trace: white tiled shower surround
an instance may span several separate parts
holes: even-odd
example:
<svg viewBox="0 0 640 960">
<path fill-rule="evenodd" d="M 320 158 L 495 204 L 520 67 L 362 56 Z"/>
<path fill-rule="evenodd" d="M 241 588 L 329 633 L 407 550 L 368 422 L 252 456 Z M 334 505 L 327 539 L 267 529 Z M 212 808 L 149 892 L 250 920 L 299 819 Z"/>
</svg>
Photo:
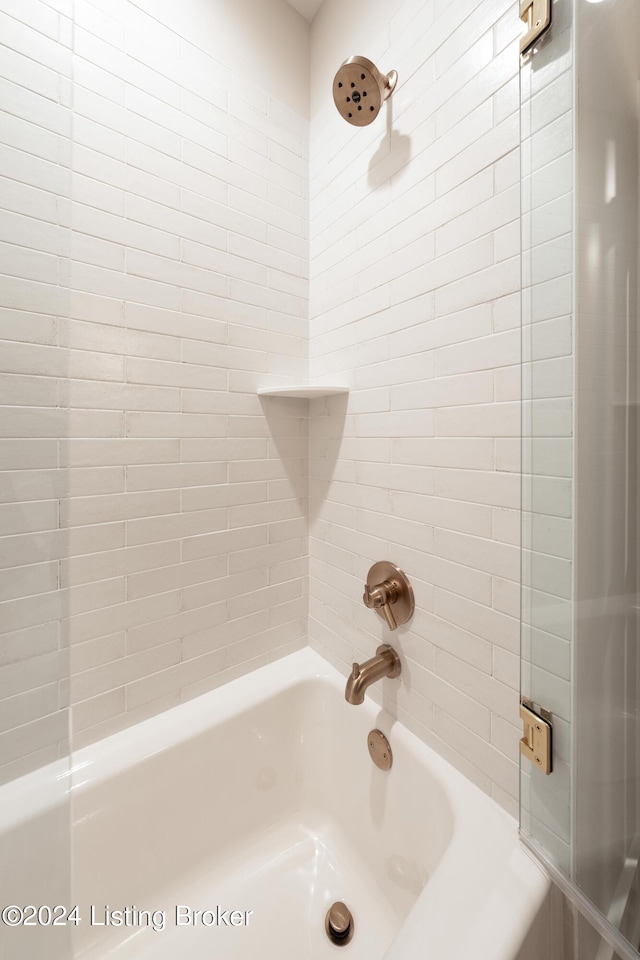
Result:
<svg viewBox="0 0 640 960">
<path fill-rule="evenodd" d="M 60 404 L 69 439 L 13 442 L 6 453 L 14 495 L 29 505 L 2 510 L 11 573 L 0 614 L 12 631 L 4 713 L 22 724 L 2 735 L 3 757 L 27 767 L 51 756 L 62 733 L 51 722 L 68 691 L 50 664 L 56 656 L 55 587 L 70 584 L 73 741 L 81 744 L 161 710 L 305 643 L 308 602 L 310 642 L 346 671 L 351 660 L 370 656 L 386 631 L 361 601 L 363 575 L 374 560 L 390 559 L 405 569 L 413 582 L 418 607 L 410 628 L 394 636 L 404 659 L 403 680 L 388 706 L 512 812 L 517 794 L 519 591 L 520 280 L 517 4 L 507 0 L 406 0 L 401 4 L 325 1 L 311 28 L 284 2 L 265 0 L 252 6 L 262 14 L 249 30 L 248 5 L 187 0 L 179 5 L 144 0 L 77 0 L 75 7 L 73 207 L 53 206 L 60 131 L 52 126 L 70 85 L 60 82 L 59 38 L 71 45 L 71 3 L 1 0 L 7 88 L 29 120 L 3 126 L 4 209 L 16 255 L 5 261 L 23 297 L 3 327 L 2 367 L 15 409 L 3 422 L 20 438 L 40 435 Z M 372 126 L 358 131 L 341 121 L 331 101 L 331 79 L 342 59 L 357 52 L 400 74 L 398 90 Z M 256 387 L 308 378 L 349 382 L 351 395 L 318 401 L 257 400 Z M 69 261 L 50 262 L 49 222 L 73 225 Z M 42 473 L 59 465 L 72 482 L 71 500 Z M 69 320 L 49 296 L 69 285 Z M 26 45 L 35 39 L 46 67 L 35 69 Z M 310 117 L 304 107 L 310 77 Z M 307 543 L 311 569 L 307 601 Z"/>
<path fill-rule="evenodd" d="M 34 469 L 6 474 L 9 497 L 30 501 L 7 514 L 13 536 L 3 541 L 9 572 L 1 621 L 14 633 L 8 644 L 3 722 L 20 726 L 5 733 L 0 755 L 25 767 L 51 759 L 65 730 L 50 718 L 70 693 L 76 745 L 106 734 L 306 643 L 307 507 L 307 410 L 300 402 L 264 412 L 255 390 L 260 378 L 272 373 L 299 379 L 307 374 L 307 118 L 299 113 L 307 99 L 308 25 L 282 0 L 263 6 L 263 16 L 249 17 L 255 4 L 84 2 L 66 3 L 50 5 L 3 0 L 2 40 L 16 51 L 0 60 L 9 74 L 7 107 L 31 121 L 3 125 L 1 136 L 13 138 L 4 169 L 12 212 L 5 214 L 6 231 L 17 252 L 6 264 L 20 278 L 13 303 L 31 312 L 16 313 L 7 321 L 14 340 L 24 330 L 37 344 L 3 344 L 4 396 L 16 405 L 2 421 L 10 436 L 65 438 L 26 440 L 7 452 L 8 465 Z M 73 206 L 55 204 L 59 88 L 69 101 L 69 83 L 60 86 L 58 37 L 73 47 Z M 72 616 L 58 636 L 59 585 L 70 589 L 63 614 Z M 277 15 L 271 44 L 262 45 L 268 11 Z M 284 70 L 276 38 L 296 52 Z M 64 681 L 66 639 L 70 642 L 71 689 Z M 70 242 L 49 220 L 73 225 Z M 70 257 L 57 263 L 51 248 L 55 240 Z M 242 75 L 252 78 L 268 75 L 266 88 Z M 33 50 L 46 66 L 34 71 Z M 53 308 L 52 292 L 65 301 Z"/>
<path fill-rule="evenodd" d="M 311 523 L 310 635 L 312 644 L 346 671 L 351 660 L 369 656 L 389 631 L 361 602 L 362 582 L 372 561 L 388 558 L 409 573 L 418 609 L 409 627 L 392 636 L 404 658 L 403 682 L 385 704 L 502 804 L 515 811 L 517 793 L 519 648 L 520 287 L 518 61 L 516 38 L 520 35 L 516 5 L 509 2 L 406 2 L 396 12 L 388 4 L 326 0 L 312 28 L 310 361 L 312 378 L 352 382 L 348 406 L 338 397 L 313 403 L 310 425 Z M 327 94 L 337 62 L 362 52 L 384 70 L 398 69 L 400 80 L 389 106 L 390 130 L 384 115 L 363 131 L 345 125 Z"/>
<path fill-rule="evenodd" d="M 60 405 L 59 380 L 65 373 L 66 359 L 58 347 L 58 316 L 68 315 L 69 301 L 65 275 L 70 251 L 69 202 L 71 191 L 71 81 L 72 67 L 70 22 L 51 6 L 2 2 L 0 6 L 0 77 L 2 112 L 0 123 L 0 338 L 0 434 L 0 557 L 0 759 L 3 781 L 52 760 L 69 733 L 63 686 L 68 672 L 64 637 L 59 625 L 67 610 L 67 596 L 60 588 L 60 558 L 66 554 L 66 538 L 59 525 L 60 501 L 68 495 L 66 471 L 59 469 L 59 437 L 66 434 L 66 416 Z"/>
</svg>

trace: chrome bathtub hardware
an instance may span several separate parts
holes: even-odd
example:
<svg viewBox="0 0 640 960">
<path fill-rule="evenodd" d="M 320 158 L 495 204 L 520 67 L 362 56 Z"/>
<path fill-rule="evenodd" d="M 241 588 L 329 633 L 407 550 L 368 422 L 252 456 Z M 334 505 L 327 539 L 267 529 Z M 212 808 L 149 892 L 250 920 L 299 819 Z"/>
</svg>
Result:
<svg viewBox="0 0 640 960">
<path fill-rule="evenodd" d="M 363 596 L 363 601 L 368 608 L 375 609 L 381 617 L 385 619 L 390 630 L 395 630 L 397 626 L 406 623 L 413 614 L 415 606 L 413 590 L 407 577 L 398 567 L 388 561 L 382 561 L 374 564 L 369 570 Z"/>
<path fill-rule="evenodd" d="M 520 7 L 519 12 L 520 18 L 527 26 L 527 31 L 520 41 L 520 54 L 524 55 L 530 52 L 536 41 L 551 26 L 552 16 L 552 0 L 520 0 Z"/>
<path fill-rule="evenodd" d="M 343 902 L 339 901 L 333 904 L 327 912 L 325 919 L 325 930 L 331 942 L 338 946 L 343 946 L 350 942 L 353 936 L 354 930 L 354 921 L 350 910 Z"/>
<path fill-rule="evenodd" d="M 520 741 L 520 752 L 534 763 L 541 772 L 548 775 L 552 772 L 552 761 L 551 738 L 552 729 L 551 716 L 549 711 L 542 709 L 537 713 L 533 708 L 533 703 L 523 697 L 520 706 L 520 716 L 523 721 L 523 731 L 524 735 Z"/>
<path fill-rule="evenodd" d="M 368 747 L 371 758 L 376 766 L 382 770 L 387 771 L 391 768 L 393 761 L 392 751 L 388 740 L 384 734 L 378 729 L 373 729 L 368 735 L 367 739 Z"/>
<path fill-rule="evenodd" d="M 376 656 L 362 664 L 354 662 L 352 666 L 352 671 L 347 681 L 345 692 L 345 698 L 347 702 L 356 705 L 363 704 L 366 690 L 371 685 L 384 677 L 397 678 L 401 671 L 401 662 L 395 650 L 388 644 L 381 644 L 376 651 Z"/>
</svg>

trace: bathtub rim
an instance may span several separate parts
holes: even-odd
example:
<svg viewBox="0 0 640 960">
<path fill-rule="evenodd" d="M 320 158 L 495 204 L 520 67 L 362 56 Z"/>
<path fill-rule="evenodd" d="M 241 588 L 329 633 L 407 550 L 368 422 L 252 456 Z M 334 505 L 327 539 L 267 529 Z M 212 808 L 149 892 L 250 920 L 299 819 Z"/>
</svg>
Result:
<svg viewBox="0 0 640 960">
<path fill-rule="evenodd" d="M 518 822 L 445 759 L 388 712 L 366 696 L 364 704 L 354 709 L 362 710 L 416 762 L 427 766 L 446 796 L 452 814 L 453 835 L 446 853 L 411 909 L 399 933 L 385 955 L 384 960 L 423 960 L 425 938 L 440 960 L 457 960 L 472 949 L 485 960 L 513 960 L 548 895 L 551 881 L 520 844 Z M 330 685 L 341 698 L 344 693 L 345 676 L 308 646 L 196 698 L 77 751 L 70 771 L 73 792 L 95 785 L 130 766 L 149 759 L 216 725 L 254 708 L 298 684 L 315 679 Z M 467 924 L 466 931 L 460 927 L 461 914 L 451 907 L 462 902 Z M 462 953 L 460 937 L 471 938 Z"/>
<path fill-rule="evenodd" d="M 473 950 L 485 960 L 512 960 L 548 895 L 550 880 L 521 846 L 517 822 L 437 752 L 367 697 L 362 707 L 377 719 L 387 718 L 386 725 L 380 724 L 417 762 L 426 765 L 442 787 L 451 806 L 455 829 L 449 850 L 413 906 L 383 960 L 423 960 L 425 942 L 436 943 L 438 960 L 459 960 L 469 949 L 461 953 L 460 935 L 472 936 Z M 91 787 L 127 768 L 184 742 L 186 729 L 192 737 L 237 714 L 242 699 L 248 710 L 304 680 L 322 679 L 343 695 L 345 678 L 309 646 L 176 707 L 74 752 L 70 767 L 62 760 L 36 771 L 37 783 L 47 787 L 33 796 L 34 777 L 31 773 L 4 786 L 5 795 L 16 798 L 32 796 L 28 805 L 17 804 L 8 818 L 3 815 L 0 830 L 19 824 L 60 802 L 68 802 L 68 794 Z M 463 932 L 455 905 L 458 899 L 469 905 L 479 893 L 491 893 L 490 900 L 470 912 L 465 908 L 468 929 Z M 468 868 L 470 845 L 477 848 L 472 870 Z M 502 874 L 495 870 L 497 862 L 503 866 Z"/>
</svg>

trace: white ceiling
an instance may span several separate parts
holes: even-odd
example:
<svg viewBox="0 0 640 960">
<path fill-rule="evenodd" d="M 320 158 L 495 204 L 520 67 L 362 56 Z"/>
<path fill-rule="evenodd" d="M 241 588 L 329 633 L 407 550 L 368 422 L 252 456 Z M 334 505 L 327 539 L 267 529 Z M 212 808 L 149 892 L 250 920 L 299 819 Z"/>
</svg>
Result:
<svg viewBox="0 0 640 960">
<path fill-rule="evenodd" d="M 312 21 L 323 1 L 324 0 L 288 0 L 291 6 L 310 22 Z"/>
</svg>

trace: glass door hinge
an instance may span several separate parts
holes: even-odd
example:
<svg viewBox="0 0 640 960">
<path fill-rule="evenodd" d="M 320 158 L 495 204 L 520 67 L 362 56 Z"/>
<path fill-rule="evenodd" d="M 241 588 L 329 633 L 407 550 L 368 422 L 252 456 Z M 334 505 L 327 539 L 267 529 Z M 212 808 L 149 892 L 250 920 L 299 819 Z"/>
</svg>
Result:
<svg viewBox="0 0 640 960">
<path fill-rule="evenodd" d="M 524 56 L 533 52 L 532 48 L 541 35 L 550 27 L 552 19 L 552 0 L 520 0 L 520 18 L 527 26 L 527 31 L 520 41 L 520 54 Z"/>
<path fill-rule="evenodd" d="M 523 722 L 523 736 L 520 742 L 520 752 L 526 757 L 544 774 L 551 774 L 552 768 L 551 735 L 552 731 L 551 714 L 545 710 L 535 711 L 532 702 L 523 697 L 520 704 L 520 716 Z"/>
</svg>

